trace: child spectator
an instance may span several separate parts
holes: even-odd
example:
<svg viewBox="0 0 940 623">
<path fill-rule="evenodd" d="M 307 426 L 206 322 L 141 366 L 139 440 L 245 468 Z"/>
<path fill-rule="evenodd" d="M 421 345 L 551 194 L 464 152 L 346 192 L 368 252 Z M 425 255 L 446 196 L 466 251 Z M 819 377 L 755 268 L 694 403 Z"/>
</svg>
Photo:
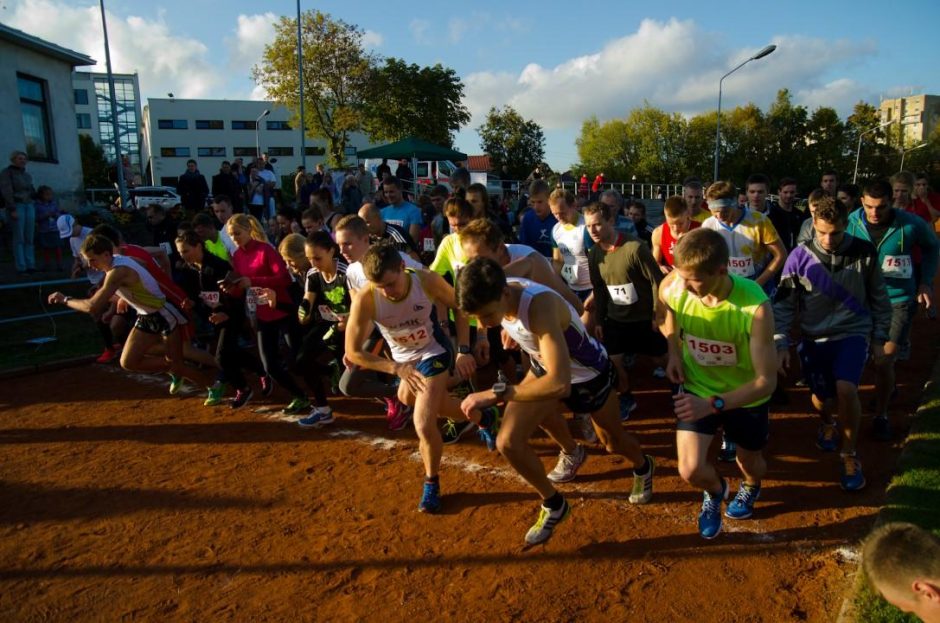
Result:
<svg viewBox="0 0 940 623">
<path fill-rule="evenodd" d="M 57 203 L 54 198 L 52 189 L 48 186 L 42 185 L 37 190 L 37 197 L 35 203 L 35 209 L 38 237 L 38 242 L 43 254 L 43 262 L 42 271 L 52 270 L 51 257 L 55 256 L 55 270 L 62 271 L 64 267 L 62 261 L 62 245 L 57 226 L 57 220 L 60 214 Z"/>
</svg>

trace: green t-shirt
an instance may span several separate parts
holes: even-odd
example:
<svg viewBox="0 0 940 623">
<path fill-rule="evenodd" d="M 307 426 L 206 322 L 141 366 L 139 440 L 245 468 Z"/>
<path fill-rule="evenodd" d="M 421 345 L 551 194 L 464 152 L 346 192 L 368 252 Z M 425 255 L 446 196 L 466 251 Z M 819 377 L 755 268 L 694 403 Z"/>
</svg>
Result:
<svg viewBox="0 0 940 623">
<path fill-rule="evenodd" d="M 209 239 L 204 240 L 204 244 L 206 251 L 230 263 L 230 255 L 220 235 L 215 242 Z"/>
<path fill-rule="evenodd" d="M 619 234 L 616 248 L 610 252 L 603 250 L 599 244 L 595 244 L 588 253 L 589 268 L 599 323 L 608 319 L 622 323 L 651 321 L 653 317 L 653 303 L 657 296 L 657 287 L 664 277 L 647 245 L 636 237 L 625 234 Z"/>
<path fill-rule="evenodd" d="M 700 299 L 686 290 L 683 279 L 677 277 L 664 291 L 663 299 L 674 312 L 678 331 L 685 379 L 685 387 L 689 392 L 704 398 L 724 394 L 754 380 L 756 375 L 751 357 L 750 344 L 752 323 L 758 308 L 768 299 L 762 288 L 755 281 L 729 274 L 733 284 L 729 297 L 714 307 L 706 307 Z M 746 406 L 757 406 L 767 401 L 770 397 L 764 397 Z"/>
<path fill-rule="evenodd" d="M 456 287 L 457 273 L 468 261 L 461 245 L 457 234 L 451 233 L 444 237 L 439 245 L 434 259 L 430 265 L 430 270 L 439 274 Z M 477 326 L 476 319 L 471 317 L 468 324 L 473 327 Z M 451 320 L 455 319 L 452 309 L 448 313 Z"/>
</svg>

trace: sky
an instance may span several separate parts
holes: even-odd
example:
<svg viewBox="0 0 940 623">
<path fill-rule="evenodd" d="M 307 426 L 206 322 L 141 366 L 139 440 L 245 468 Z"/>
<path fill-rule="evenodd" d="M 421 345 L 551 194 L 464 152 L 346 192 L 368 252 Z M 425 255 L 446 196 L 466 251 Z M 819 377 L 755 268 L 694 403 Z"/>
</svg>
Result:
<svg viewBox="0 0 940 623">
<path fill-rule="evenodd" d="M 301 2 L 302 10 L 317 9 L 362 28 L 368 50 L 421 65 L 440 63 L 455 70 L 465 85 L 465 102 L 474 118 L 457 134 L 456 147 L 469 154 L 483 153 L 476 130 L 490 107 L 509 105 L 544 128 L 548 164 L 561 171 L 578 161 L 576 142 L 583 121 L 593 114 L 602 120 L 626 116 L 632 108 L 645 104 L 689 116 L 716 108 L 720 76 L 770 43 L 777 45 L 775 53 L 746 65 L 723 82 L 722 109 L 752 102 L 766 110 L 780 88 L 789 88 L 796 102 L 811 109 L 830 105 L 844 117 L 860 99 L 877 105 L 881 98 L 921 93 L 940 94 L 940 36 L 940 3 L 935 0 L 900 0 L 890 3 L 792 0 L 785 3 L 726 1 L 719 3 L 678 1 L 660 2 L 610 1 L 566 3 L 479 0 L 469 3 L 378 2 L 374 0 Z M 264 95 L 249 75 L 273 36 L 273 23 L 280 15 L 296 15 L 295 0 L 242 0 L 105 0 L 114 72 L 138 72 L 143 100 L 172 92 L 178 98 L 263 99 Z M 88 0 L 0 0 L 0 22 L 88 55 L 98 61 L 97 72 L 105 70 L 99 3 Z M 875 10 L 890 6 L 890 13 Z"/>
</svg>

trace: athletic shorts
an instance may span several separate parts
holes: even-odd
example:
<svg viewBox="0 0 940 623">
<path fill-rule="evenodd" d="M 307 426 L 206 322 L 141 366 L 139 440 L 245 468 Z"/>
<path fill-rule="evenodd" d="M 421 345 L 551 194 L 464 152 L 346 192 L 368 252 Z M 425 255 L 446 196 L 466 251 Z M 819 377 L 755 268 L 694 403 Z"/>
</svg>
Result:
<svg viewBox="0 0 940 623">
<path fill-rule="evenodd" d="M 608 361 L 605 369 L 592 379 L 579 383 L 571 385 L 569 396 L 560 401 L 575 414 L 586 413 L 594 413 L 601 410 L 613 389 L 617 384 L 617 375 L 615 367 Z M 542 377 L 546 372 L 532 358 L 531 363 L 531 370 L 536 377 Z"/>
<path fill-rule="evenodd" d="M 603 324 L 604 345 L 609 355 L 617 355 L 626 354 L 630 355 L 641 354 L 653 357 L 664 356 L 668 351 L 668 344 L 663 335 L 657 330 L 653 329 L 651 320 L 623 323 L 608 318 Z"/>
<path fill-rule="evenodd" d="M 916 299 L 908 302 L 898 303 L 892 305 L 892 314 L 888 340 L 902 347 L 909 342 L 911 329 L 913 320 L 917 307 Z"/>
<path fill-rule="evenodd" d="M 449 373 L 453 371 L 456 357 L 451 340 L 445 336 L 441 328 L 436 323 L 433 330 L 436 341 L 445 349 L 444 353 L 427 357 L 415 363 L 415 369 L 419 372 L 426 378 L 430 378 L 443 373 Z"/>
<path fill-rule="evenodd" d="M 765 447 L 769 437 L 769 407 L 768 403 L 752 407 L 745 407 L 712 414 L 693 422 L 677 421 L 677 429 L 679 430 L 714 436 L 722 428 L 726 437 L 730 440 L 746 450 L 759 451 Z"/>
<path fill-rule="evenodd" d="M 580 299 L 583 304 L 592 293 L 594 289 L 587 289 L 585 290 L 573 290 L 574 294 Z"/>
<path fill-rule="evenodd" d="M 153 335 L 160 335 L 166 337 L 179 327 L 185 325 L 185 320 L 181 313 L 174 307 L 170 303 L 166 303 L 163 308 L 155 312 L 147 314 L 138 314 L 134 327 L 141 332 Z"/>
<path fill-rule="evenodd" d="M 799 344 L 798 349 L 804 379 L 812 394 L 823 400 L 836 397 L 837 393 L 836 386 L 837 380 L 851 383 L 858 387 L 867 358 L 868 346 L 866 338 L 862 336 L 851 336 L 842 339 L 818 342 L 811 340 L 804 340 Z"/>
</svg>

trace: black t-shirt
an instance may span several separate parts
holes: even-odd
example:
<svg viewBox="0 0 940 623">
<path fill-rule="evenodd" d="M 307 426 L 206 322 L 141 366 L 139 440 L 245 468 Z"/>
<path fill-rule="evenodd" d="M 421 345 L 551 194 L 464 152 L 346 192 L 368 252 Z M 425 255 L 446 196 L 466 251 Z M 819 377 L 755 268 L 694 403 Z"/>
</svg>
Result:
<svg viewBox="0 0 940 623">
<path fill-rule="evenodd" d="M 394 246 L 400 253 L 408 253 L 413 252 L 418 253 L 418 249 L 414 241 L 408 233 L 401 227 L 392 223 L 385 222 L 385 233 L 379 238 L 369 236 L 373 244 L 380 242 L 387 242 Z"/>
<path fill-rule="evenodd" d="M 809 216 L 808 212 L 801 211 L 795 207 L 788 211 L 782 208 L 778 204 L 773 203 L 767 215 L 777 232 L 779 237 L 788 253 L 793 250 L 798 243 L 798 238 L 803 223 Z"/>
<path fill-rule="evenodd" d="M 340 318 L 348 316 L 350 309 L 351 302 L 349 289 L 346 280 L 346 264 L 342 262 L 337 262 L 337 271 L 332 281 L 328 283 L 321 272 L 312 269 L 307 273 L 306 284 L 306 292 L 315 294 L 315 306 L 317 314 L 321 321 L 332 323 L 338 322 Z"/>
<path fill-rule="evenodd" d="M 218 282 L 223 280 L 232 270 L 231 265 L 226 261 L 206 251 L 203 257 L 203 262 L 200 268 L 187 264 L 179 276 L 179 284 L 188 298 L 195 302 L 197 312 L 207 317 L 212 312 L 224 312 L 233 317 L 241 313 L 244 307 L 241 299 L 230 297 L 221 292 Z M 219 296 L 216 302 L 213 292 Z"/>
</svg>

